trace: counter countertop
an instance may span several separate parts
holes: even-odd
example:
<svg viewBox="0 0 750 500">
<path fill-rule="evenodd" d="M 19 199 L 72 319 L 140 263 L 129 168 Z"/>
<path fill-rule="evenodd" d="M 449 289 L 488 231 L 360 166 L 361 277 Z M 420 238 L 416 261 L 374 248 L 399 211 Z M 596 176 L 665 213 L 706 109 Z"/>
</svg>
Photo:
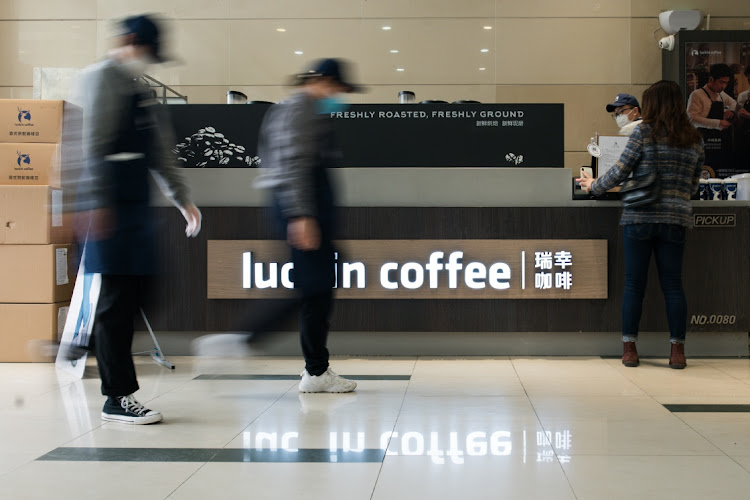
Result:
<svg viewBox="0 0 750 500">
<path fill-rule="evenodd" d="M 572 200 L 571 170 L 564 168 L 338 168 L 331 171 L 339 189 L 338 205 L 346 207 L 593 207 L 615 207 L 620 205 L 620 201 Z M 267 205 L 266 193 L 253 187 L 252 182 L 259 173 L 259 169 L 183 169 L 191 190 L 193 201 L 200 207 L 258 207 Z M 693 207 L 750 206 L 750 201 L 693 201 Z M 165 198 L 159 196 L 154 200 L 157 207 L 170 205 Z"/>
</svg>

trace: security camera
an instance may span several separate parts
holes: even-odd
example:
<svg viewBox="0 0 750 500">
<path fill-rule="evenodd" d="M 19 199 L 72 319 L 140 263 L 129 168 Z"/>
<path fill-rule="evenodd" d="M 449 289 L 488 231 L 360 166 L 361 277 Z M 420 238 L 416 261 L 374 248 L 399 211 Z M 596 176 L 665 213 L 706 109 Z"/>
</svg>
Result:
<svg viewBox="0 0 750 500">
<path fill-rule="evenodd" d="M 669 35 L 669 36 L 661 38 L 658 43 L 660 49 L 670 51 L 674 49 L 675 42 L 675 38 L 674 35 Z"/>
<path fill-rule="evenodd" d="M 697 29 L 702 21 L 703 17 L 702 13 L 697 10 L 678 11 L 670 10 L 669 11 L 661 12 L 658 17 L 660 25 L 667 35 L 672 35 L 682 30 L 686 30 L 691 31 Z"/>
</svg>

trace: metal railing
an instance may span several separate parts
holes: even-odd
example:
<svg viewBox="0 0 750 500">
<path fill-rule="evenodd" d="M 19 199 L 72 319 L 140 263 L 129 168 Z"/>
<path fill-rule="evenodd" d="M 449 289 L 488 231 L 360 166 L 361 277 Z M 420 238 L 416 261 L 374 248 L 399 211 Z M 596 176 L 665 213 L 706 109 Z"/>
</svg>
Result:
<svg viewBox="0 0 750 500">
<path fill-rule="evenodd" d="M 161 91 L 156 93 L 155 97 L 160 103 L 165 104 L 175 103 L 184 104 L 188 104 L 188 97 L 180 93 L 152 77 L 144 74 L 140 77 L 151 89 L 161 89 Z M 174 95 L 168 95 L 168 92 L 172 94 Z"/>
</svg>

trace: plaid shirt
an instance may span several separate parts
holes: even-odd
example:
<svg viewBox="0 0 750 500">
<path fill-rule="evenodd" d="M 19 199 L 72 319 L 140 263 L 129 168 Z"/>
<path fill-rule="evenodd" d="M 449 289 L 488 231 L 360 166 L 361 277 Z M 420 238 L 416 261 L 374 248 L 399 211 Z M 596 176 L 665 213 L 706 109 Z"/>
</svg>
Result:
<svg viewBox="0 0 750 500">
<path fill-rule="evenodd" d="M 595 180 L 591 188 L 591 194 L 600 195 L 618 185 L 632 173 L 634 177 L 645 176 L 655 171 L 660 175 L 661 185 L 660 199 L 649 206 L 623 209 L 620 225 L 646 223 L 675 224 L 692 228 L 692 208 L 690 200 L 691 196 L 698 188 L 700 173 L 705 161 L 703 141 L 687 148 L 670 147 L 664 138 L 654 140 L 648 137 L 651 131 L 650 125 L 640 124 L 633 132 L 619 160 L 605 175 Z"/>
</svg>

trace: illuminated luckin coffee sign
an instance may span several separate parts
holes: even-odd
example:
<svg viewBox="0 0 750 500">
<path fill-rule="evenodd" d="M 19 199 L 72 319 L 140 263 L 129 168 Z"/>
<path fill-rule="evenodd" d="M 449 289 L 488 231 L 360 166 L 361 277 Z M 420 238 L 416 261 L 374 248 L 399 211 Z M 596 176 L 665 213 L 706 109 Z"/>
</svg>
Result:
<svg viewBox="0 0 750 500">
<path fill-rule="evenodd" d="M 337 253 L 333 271 L 336 277 L 337 299 L 607 299 L 607 240 L 347 240 L 337 242 Z M 294 266 L 289 260 L 288 251 L 283 242 L 267 240 L 209 240 L 208 245 L 208 272 L 207 291 L 209 299 L 244 298 L 277 298 L 289 296 L 294 287 Z"/>
</svg>

